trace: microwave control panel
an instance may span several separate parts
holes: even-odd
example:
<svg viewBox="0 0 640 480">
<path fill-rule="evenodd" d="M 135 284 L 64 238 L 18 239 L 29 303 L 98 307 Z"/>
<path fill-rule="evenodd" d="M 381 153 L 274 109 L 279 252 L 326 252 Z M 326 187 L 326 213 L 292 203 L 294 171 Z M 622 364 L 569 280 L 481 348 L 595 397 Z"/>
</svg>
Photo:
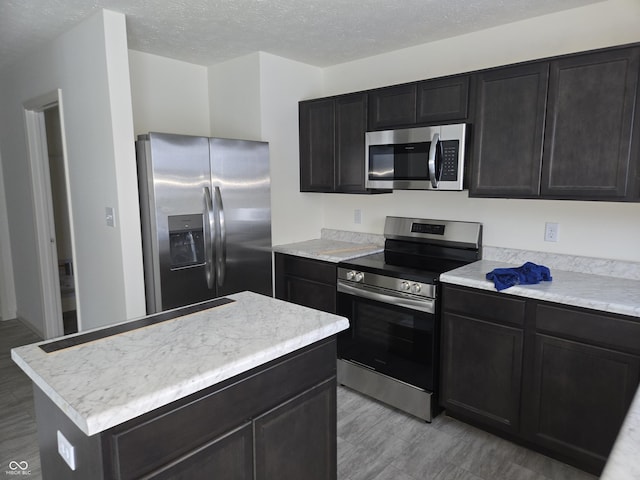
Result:
<svg viewBox="0 0 640 480">
<path fill-rule="evenodd" d="M 445 140 L 441 142 L 442 146 L 442 167 L 440 181 L 456 181 L 458 178 L 458 162 L 459 140 Z"/>
</svg>

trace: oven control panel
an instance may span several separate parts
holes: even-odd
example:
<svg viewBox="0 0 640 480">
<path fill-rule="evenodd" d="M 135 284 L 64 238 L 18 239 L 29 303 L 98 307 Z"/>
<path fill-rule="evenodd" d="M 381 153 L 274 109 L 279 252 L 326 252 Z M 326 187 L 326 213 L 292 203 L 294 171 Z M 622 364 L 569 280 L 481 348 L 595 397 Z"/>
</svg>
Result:
<svg viewBox="0 0 640 480">
<path fill-rule="evenodd" d="M 345 281 L 357 287 L 368 288 L 376 288 L 389 290 L 395 293 L 406 294 L 432 299 L 436 297 L 436 286 L 433 284 L 417 282 L 417 281 L 398 278 L 351 269 L 338 267 L 338 282 Z"/>
</svg>

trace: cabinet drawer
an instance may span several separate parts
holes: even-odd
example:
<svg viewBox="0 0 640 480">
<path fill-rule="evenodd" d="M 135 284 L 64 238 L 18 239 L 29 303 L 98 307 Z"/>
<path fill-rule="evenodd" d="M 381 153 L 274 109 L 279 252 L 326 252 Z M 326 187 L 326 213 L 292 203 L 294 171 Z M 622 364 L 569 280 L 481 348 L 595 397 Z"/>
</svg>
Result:
<svg viewBox="0 0 640 480">
<path fill-rule="evenodd" d="M 550 304 L 538 303 L 536 307 L 536 329 L 541 332 L 559 334 L 568 338 L 580 340 L 599 345 L 633 353 L 640 354 L 640 322 L 629 319 L 621 318 L 607 314 Z"/>
<path fill-rule="evenodd" d="M 337 269 L 336 264 L 323 261 L 276 253 L 276 263 L 277 269 L 285 275 L 299 277 L 311 281 L 333 285 L 336 284 Z"/>
<path fill-rule="evenodd" d="M 525 300 L 506 296 L 502 294 L 490 293 L 486 293 L 476 290 L 445 286 L 443 290 L 443 307 L 444 311 L 468 315 L 477 318 L 488 321 L 520 327 L 524 327 Z"/>
<path fill-rule="evenodd" d="M 158 468 L 169 460 L 176 459 L 249 420 L 316 384 L 335 375 L 336 363 L 335 339 L 292 354 L 284 359 L 198 393 L 126 423 L 112 430 L 109 438 L 112 466 L 118 479 L 129 479 L 136 478 Z"/>
</svg>

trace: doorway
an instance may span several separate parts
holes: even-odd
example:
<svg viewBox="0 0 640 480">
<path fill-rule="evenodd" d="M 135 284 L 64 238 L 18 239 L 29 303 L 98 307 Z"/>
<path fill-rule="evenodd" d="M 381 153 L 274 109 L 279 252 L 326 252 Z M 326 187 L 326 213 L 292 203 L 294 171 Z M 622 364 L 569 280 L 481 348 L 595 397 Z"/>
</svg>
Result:
<svg viewBox="0 0 640 480">
<path fill-rule="evenodd" d="M 38 254 L 44 320 L 43 331 L 45 339 L 77 332 L 79 323 L 76 293 L 77 289 L 73 240 L 73 231 L 71 227 L 71 207 L 68 194 L 69 188 L 68 166 L 66 160 L 61 96 L 59 90 L 25 104 L 25 111 L 33 191 Z"/>
</svg>

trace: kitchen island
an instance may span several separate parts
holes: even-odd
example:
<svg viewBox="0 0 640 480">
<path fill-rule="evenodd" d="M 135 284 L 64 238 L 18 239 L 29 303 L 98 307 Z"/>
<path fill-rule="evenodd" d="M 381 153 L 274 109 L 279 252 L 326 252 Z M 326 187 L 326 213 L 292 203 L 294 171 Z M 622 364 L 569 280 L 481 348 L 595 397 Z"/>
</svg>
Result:
<svg viewBox="0 0 640 480">
<path fill-rule="evenodd" d="M 43 475 L 45 479 L 168 478 L 255 478 L 336 478 L 335 334 L 348 327 L 347 319 L 247 292 L 147 317 L 141 322 L 127 322 L 114 327 L 12 349 L 12 358 L 33 381 Z"/>
</svg>

